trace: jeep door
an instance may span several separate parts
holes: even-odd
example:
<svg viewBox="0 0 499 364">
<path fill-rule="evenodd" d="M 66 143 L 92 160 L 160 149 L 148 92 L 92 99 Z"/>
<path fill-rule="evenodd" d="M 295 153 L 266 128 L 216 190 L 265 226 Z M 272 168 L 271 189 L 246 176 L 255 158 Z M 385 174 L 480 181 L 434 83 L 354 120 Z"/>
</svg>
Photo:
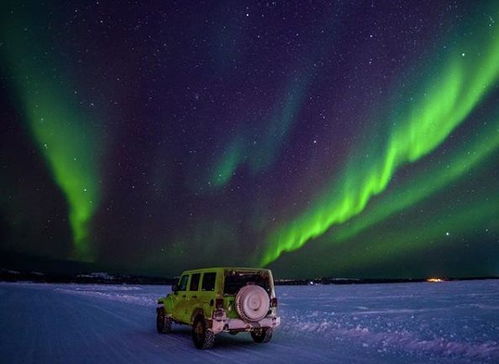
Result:
<svg viewBox="0 0 499 364">
<path fill-rule="evenodd" d="M 187 294 L 186 316 L 187 322 L 191 322 L 192 317 L 195 310 L 200 307 L 199 296 L 199 285 L 200 281 L 201 273 L 193 273 L 190 280 L 189 287 Z"/>
<path fill-rule="evenodd" d="M 212 316 L 214 308 L 216 296 L 215 288 L 216 282 L 216 272 L 204 272 L 202 276 L 202 280 L 200 286 L 200 290 L 198 293 L 199 307 L 202 308 L 204 313 L 207 318 Z"/>
<path fill-rule="evenodd" d="M 187 289 L 189 281 L 189 275 L 184 273 L 179 280 L 178 287 L 177 291 L 174 293 L 173 310 L 172 317 L 177 321 L 186 323 L 190 322 L 188 317 L 186 321 L 187 297 Z"/>
</svg>

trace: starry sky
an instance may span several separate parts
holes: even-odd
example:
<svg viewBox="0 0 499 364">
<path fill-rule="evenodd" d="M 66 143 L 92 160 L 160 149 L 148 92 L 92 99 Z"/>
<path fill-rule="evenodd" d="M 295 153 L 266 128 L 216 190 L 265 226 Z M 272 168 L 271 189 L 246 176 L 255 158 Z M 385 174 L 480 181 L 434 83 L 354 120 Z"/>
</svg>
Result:
<svg viewBox="0 0 499 364">
<path fill-rule="evenodd" d="M 495 1 L 370 0 L 306 1 L 98 1 L 3 1 L 0 10 L 0 251 L 65 261 L 91 262 L 109 270 L 149 274 L 176 275 L 183 269 L 215 265 L 268 266 L 280 277 L 377 277 L 478 276 L 499 275 L 499 4 Z"/>
</svg>

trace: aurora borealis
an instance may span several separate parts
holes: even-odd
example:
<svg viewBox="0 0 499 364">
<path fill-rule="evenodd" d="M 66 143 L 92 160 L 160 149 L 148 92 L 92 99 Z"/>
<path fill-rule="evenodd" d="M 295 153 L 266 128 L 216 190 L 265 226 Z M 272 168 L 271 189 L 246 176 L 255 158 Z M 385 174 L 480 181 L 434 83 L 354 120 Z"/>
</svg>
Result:
<svg viewBox="0 0 499 364">
<path fill-rule="evenodd" d="M 499 5 L 493 1 L 415 1 L 399 2 L 369 0 L 320 2 L 182 2 L 139 4 L 130 2 L 2 3 L 0 49 L 2 139 L 0 158 L 0 251 L 57 259 L 93 262 L 104 269 L 168 275 L 196 266 L 221 265 L 266 265 L 285 277 L 344 276 L 365 277 L 482 276 L 499 275 Z"/>
<path fill-rule="evenodd" d="M 92 127 L 87 119 L 91 116 L 80 111 L 74 96 L 78 92 L 63 84 L 70 82 L 57 82 L 58 77 L 65 77 L 63 72 L 54 71 L 54 63 L 44 50 L 48 45 L 44 44 L 45 39 L 39 39 L 41 44 L 29 44 L 29 39 L 16 31 L 22 23 L 30 20 L 23 17 L 16 19 L 10 16 L 3 24 L 2 34 L 6 34 L 7 41 L 4 45 L 4 60 L 13 77 L 11 86 L 25 125 L 31 134 L 32 140 L 45 160 L 47 169 L 51 171 L 53 179 L 64 195 L 68 205 L 68 220 L 72 230 L 74 249 L 73 255 L 77 259 L 90 259 L 87 243 L 88 224 L 97 206 L 99 198 L 98 173 L 98 162 L 95 156 L 95 151 L 98 147 L 99 136 L 92 132 Z"/>
</svg>

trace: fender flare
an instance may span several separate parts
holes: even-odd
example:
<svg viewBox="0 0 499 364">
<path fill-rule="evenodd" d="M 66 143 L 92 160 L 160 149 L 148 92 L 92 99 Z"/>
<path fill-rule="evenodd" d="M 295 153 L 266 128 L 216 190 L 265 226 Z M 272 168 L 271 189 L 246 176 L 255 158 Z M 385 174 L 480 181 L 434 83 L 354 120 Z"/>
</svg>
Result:
<svg viewBox="0 0 499 364">
<path fill-rule="evenodd" d="M 163 302 L 161 303 L 163 303 L 161 307 L 163 308 L 166 315 L 168 316 L 172 316 L 173 312 L 173 302 L 171 297 L 169 295 L 162 300 Z"/>
</svg>

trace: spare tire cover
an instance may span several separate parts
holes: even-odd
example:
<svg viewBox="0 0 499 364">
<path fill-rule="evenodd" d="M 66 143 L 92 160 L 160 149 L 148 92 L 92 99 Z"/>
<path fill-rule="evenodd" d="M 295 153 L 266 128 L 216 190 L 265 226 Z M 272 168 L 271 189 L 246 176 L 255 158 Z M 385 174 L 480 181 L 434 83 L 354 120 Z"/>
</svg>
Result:
<svg viewBox="0 0 499 364">
<path fill-rule="evenodd" d="M 258 321 L 264 318 L 269 311 L 270 303 L 269 297 L 265 289 L 257 285 L 246 285 L 240 289 L 236 296 L 236 310 L 242 319 L 248 321 Z"/>
</svg>

